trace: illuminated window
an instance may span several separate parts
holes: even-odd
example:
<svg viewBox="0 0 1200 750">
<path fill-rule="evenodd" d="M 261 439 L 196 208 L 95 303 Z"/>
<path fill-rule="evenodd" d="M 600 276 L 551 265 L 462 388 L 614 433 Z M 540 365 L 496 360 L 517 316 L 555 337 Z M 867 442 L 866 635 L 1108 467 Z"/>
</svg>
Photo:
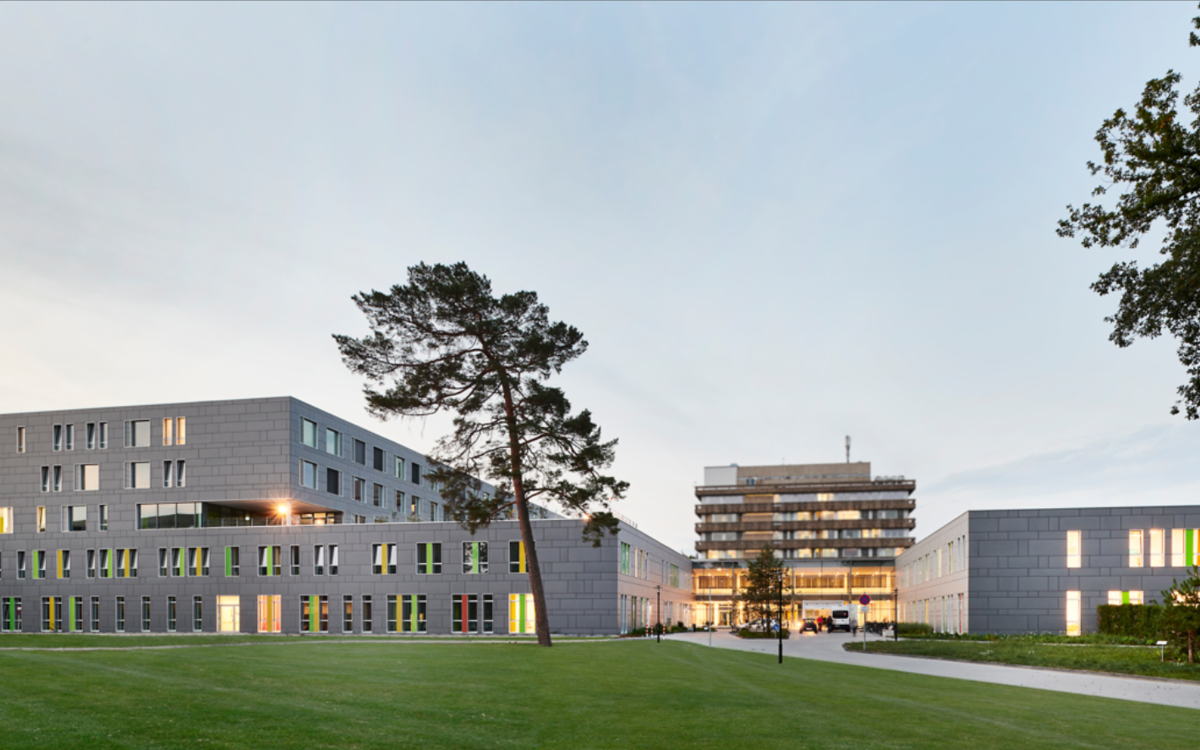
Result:
<svg viewBox="0 0 1200 750">
<path fill-rule="evenodd" d="M 1067 568 L 1081 568 L 1081 531 L 1067 531 Z"/>
<path fill-rule="evenodd" d="M 257 599 L 258 617 L 258 633 L 281 633 L 281 595 L 259 595 Z"/>
<path fill-rule="evenodd" d="M 0 534 L 9 534 L 13 533 L 13 511 L 11 507 L 0 507 Z"/>
<path fill-rule="evenodd" d="M 174 442 L 174 420 L 170 418 L 164 418 L 162 421 L 162 444 L 165 446 L 171 446 Z"/>
<path fill-rule="evenodd" d="M 1108 604 L 1111 605 L 1137 604 L 1137 605 L 1144 604 L 1144 592 L 1140 591 L 1108 591 Z"/>
<path fill-rule="evenodd" d="M 1173 529 L 1172 533 L 1171 548 L 1171 565 L 1175 567 L 1189 567 L 1200 563 L 1200 529 Z"/>
<path fill-rule="evenodd" d="M 184 417 L 176 418 L 163 418 L 163 446 L 180 445 L 184 445 L 186 441 L 186 421 Z"/>
<path fill-rule="evenodd" d="M 1150 567 L 1161 567 L 1165 565 L 1165 532 L 1161 529 L 1152 529 L 1149 531 L 1150 539 L 1150 559 L 1149 563 Z"/>
<path fill-rule="evenodd" d="M 1129 535 L 1129 567 L 1143 567 L 1144 558 L 1143 557 L 1143 534 L 1142 530 L 1130 530 Z"/>
<path fill-rule="evenodd" d="M 37 532 L 42 533 L 46 531 L 46 510 L 45 506 L 38 506 L 36 513 L 36 524 Z"/>
<path fill-rule="evenodd" d="M 1077 636 L 1081 634 L 1081 596 L 1079 591 L 1066 591 L 1066 630 L 1068 636 Z"/>
<path fill-rule="evenodd" d="M 533 598 L 532 594 L 509 594 L 509 633 L 532 633 L 536 631 L 536 622 Z"/>
</svg>

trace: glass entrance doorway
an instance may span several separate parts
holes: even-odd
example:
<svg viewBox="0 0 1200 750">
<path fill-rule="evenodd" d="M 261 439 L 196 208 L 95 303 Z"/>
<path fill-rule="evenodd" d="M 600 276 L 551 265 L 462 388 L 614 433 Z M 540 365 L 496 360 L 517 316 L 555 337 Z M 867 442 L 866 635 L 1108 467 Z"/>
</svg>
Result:
<svg viewBox="0 0 1200 750">
<path fill-rule="evenodd" d="M 225 633 L 237 633 L 240 629 L 240 598 L 236 596 L 217 596 L 218 614 L 218 632 Z"/>
</svg>

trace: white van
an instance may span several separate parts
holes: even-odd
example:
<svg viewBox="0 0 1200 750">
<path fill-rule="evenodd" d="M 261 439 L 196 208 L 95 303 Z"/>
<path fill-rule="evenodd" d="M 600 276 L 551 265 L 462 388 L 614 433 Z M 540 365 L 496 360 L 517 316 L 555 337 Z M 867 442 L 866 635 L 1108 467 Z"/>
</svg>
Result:
<svg viewBox="0 0 1200 750">
<path fill-rule="evenodd" d="M 832 609 L 831 616 L 828 632 L 832 632 L 839 629 L 847 632 L 851 632 L 851 614 L 849 609 Z"/>
</svg>

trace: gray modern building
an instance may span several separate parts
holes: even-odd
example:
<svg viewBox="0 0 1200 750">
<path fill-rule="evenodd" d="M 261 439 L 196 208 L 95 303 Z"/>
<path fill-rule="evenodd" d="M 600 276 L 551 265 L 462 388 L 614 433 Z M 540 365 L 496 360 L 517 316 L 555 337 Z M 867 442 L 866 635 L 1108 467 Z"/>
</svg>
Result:
<svg viewBox="0 0 1200 750">
<path fill-rule="evenodd" d="M 1038 632 L 1078 634 L 1096 631 L 1096 607 L 1105 604 L 1142 603 L 1158 600 L 1174 579 L 1184 577 L 1189 566 L 1200 563 L 1200 506 L 1136 507 L 968 511 L 903 552 L 896 560 L 902 620 L 929 623 L 936 631 L 1008 634 Z"/>
<path fill-rule="evenodd" d="M 0 457 L 0 631 L 355 633 L 527 633 L 533 631 L 533 610 L 519 529 L 516 521 L 499 521 L 473 535 L 445 520 L 441 496 L 425 475 L 429 463 L 421 454 L 291 397 L 0 415 L 0 434 L 9 436 Z M 552 630 L 567 634 L 610 634 L 662 620 L 691 621 L 691 562 L 626 523 L 597 548 L 581 539 L 582 522 L 537 508 L 533 524 Z"/>
</svg>

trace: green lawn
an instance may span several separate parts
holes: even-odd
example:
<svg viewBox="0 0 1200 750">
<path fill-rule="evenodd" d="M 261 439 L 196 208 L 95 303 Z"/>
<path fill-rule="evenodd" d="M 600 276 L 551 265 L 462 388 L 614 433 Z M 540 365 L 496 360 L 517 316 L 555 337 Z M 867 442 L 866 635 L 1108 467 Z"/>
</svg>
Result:
<svg viewBox="0 0 1200 750">
<path fill-rule="evenodd" d="M 549 748 L 922 748 L 937 747 L 1000 748 L 1138 747 L 1195 748 L 1200 731 L 1200 710 L 1180 709 L 792 659 L 779 667 L 772 656 L 673 642 L 565 642 L 549 650 L 526 644 L 371 641 L 316 643 L 295 640 L 238 647 L 132 651 L 0 651 L 0 709 L 4 748 L 410 748 L 542 747 Z"/>
<path fill-rule="evenodd" d="M 1064 645 L 1040 642 L 1035 639 L 1008 638 L 995 641 L 961 641 L 914 639 L 895 642 L 882 640 L 868 642 L 868 652 L 941 658 L 946 659 L 1104 672 L 1175 679 L 1200 680 L 1200 666 L 1160 660 L 1160 649 L 1153 647 L 1132 647 L 1096 644 L 1074 644 Z M 860 643 L 846 649 L 861 650 Z"/>
</svg>

